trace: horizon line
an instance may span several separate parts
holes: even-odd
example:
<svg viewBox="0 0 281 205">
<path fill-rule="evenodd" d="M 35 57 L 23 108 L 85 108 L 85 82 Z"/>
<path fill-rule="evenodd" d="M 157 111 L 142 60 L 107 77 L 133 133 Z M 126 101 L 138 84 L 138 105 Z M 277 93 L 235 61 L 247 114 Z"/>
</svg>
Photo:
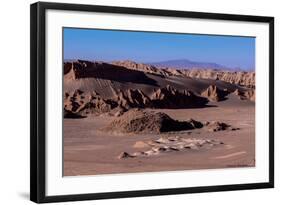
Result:
<svg viewBox="0 0 281 205">
<path fill-rule="evenodd" d="M 221 70 L 240 71 L 248 71 L 255 72 L 255 68 L 243 68 L 236 66 L 238 67 L 228 67 L 224 65 L 214 62 L 195 61 L 190 60 L 185 58 L 178 59 L 174 59 L 164 60 L 156 62 L 144 62 L 136 60 L 126 59 L 105 60 L 93 59 L 74 58 L 70 59 L 66 58 L 67 59 L 63 59 L 63 62 L 70 61 L 76 61 L 80 60 L 82 61 L 97 62 L 101 62 L 110 63 L 118 61 L 126 61 L 133 62 L 139 64 L 144 64 L 154 66 L 159 68 L 168 67 L 166 68 L 183 69 L 199 69 L 206 70 L 210 69 L 215 70 Z M 184 61 L 182 60 L 188 61 L 192 63 L 214 64 L 218 65 L 220 68 L 211 67 L 207 68 L 203 67 L 184 67 L 174 66 L 158 66 L 153 64 L 168 62 L 171 61 Z"/>
</svg>

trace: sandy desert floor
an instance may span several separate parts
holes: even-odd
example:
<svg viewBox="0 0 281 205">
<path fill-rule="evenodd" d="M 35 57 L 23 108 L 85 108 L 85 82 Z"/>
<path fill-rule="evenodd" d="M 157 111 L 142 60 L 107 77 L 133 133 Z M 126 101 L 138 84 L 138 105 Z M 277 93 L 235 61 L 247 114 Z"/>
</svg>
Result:
<svg viewBox="0 0 281 205">
<path fill-rule="evenodd" d="M 222 168 L 249 167 L 255 166 L 255 106 L 254 102 L 239 100 L 235 95 L 229 95 L 229 100 L 208 104 L 214 106 L 197 109 L 157 109 L 157 111 L 163 112 L 177 120 L 186 120 L 191 118 L 201 121 L 221 121 L 240 129 L 234 131 L 228 130 L 213 132 L 203 129 L 199 129 L 177 132 L 161 134 L 129 134 L 111 133 L 100 130 L 115 118 L 111 116 L 96 116 L 92 115 L 82 119 L 64 119 L 64 176 L 91 175 L 122 173 L 132 173 L 141 172 L 164 171 L 187 170 Z M 120 159 L 117 157 L 123 152 L 132 153 L 138 151 L 144 151 L 144 148 L 137 148 L 133 145 L 139 141 L 154 140 L 168 136 L 178 136 L 184 138 L 210 139 L 219 141 L 224 143 L 221 145 L 212 147 L 211 149 L 203 149 L 182 151 L 165 153 L 155 156 Z"/>
</svg>

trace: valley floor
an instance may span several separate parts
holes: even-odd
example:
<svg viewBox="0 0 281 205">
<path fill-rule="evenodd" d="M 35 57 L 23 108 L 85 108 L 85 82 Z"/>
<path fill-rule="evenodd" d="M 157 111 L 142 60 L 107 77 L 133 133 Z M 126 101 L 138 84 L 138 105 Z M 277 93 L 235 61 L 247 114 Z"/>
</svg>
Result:
<svg viewBox="0 0 281 205">
<path fill-rule="evenodd" d="M 64 119 L 64 176 L 90 175 L 126 173 L 186 170 L 207 169 L 222 168 L 249 167 L 255 166 L 255 103 L 248 101 L 241 101 L 235 96 L 230 96 L 230 100 L 212 103 L 213 107 L 209 107 L 197 109 L 157 109 L 157 111 L 166 113 L 171 117 L 178 120 L 186 120 L 191 118 L 201 121 L 217 121 L 224 122 L 232 126 L 240 129 L 235 131 L 229 130 L 213 132 L 202 129 L 197 129 L 188 131 L 160 134 L 128 134 L 112 133 L 101 131 L 102 128 L 109 124 L 115 117 L 105 116 L 96 116 L 92 115 L 82 119 Z M 123 152 L 133 153 L 139 150 L 143 152 L 144 148 L 135 148 L 133 145 L 138 141 L 154 140 L 167 136 L 178 136 L 184 138 L 192 138 L 217 140 L 223 142 L 223 145 L 214 147 L 210 149 L 203 149 L 164 153 L 156 156 L 142 157 L 119 159 L 118 155 Z"/>
</svg>

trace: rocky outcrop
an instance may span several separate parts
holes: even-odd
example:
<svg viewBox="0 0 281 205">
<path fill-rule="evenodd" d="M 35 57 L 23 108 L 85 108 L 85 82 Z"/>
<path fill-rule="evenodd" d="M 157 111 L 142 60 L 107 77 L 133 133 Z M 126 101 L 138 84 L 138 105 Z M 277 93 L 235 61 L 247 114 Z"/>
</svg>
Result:
<svg viewBox="0 0 281 205">
<path fill-rule="evenodd" d="M 91 93 L 85 93 L 78 89 L 71 93 L 65 92 L 64 97 L 64 108 L 74 113 L 79 113 L 84 115 L 91 114 L 96 114 L 109 113 L 115 116 L 120 116 L 126 111 L 133 108 L 163 108 L 172 109 L 185 108 L 204 107 L 209 102 L 206 98 L 195 95 L 193 92 L 185 90 L 181 92 L 169 86 L 168 86 L 154 91 L 150 96 L 146 96 L 141 90 L 137 89 L 120 90 L 114 91 L 114 96 L 106 99 L 101 97 L 98 93 L 94 91 Z"/>
<path fill-rule="evenodd" d="M 201 93 L 201 96 L 208 98 L 211 102 L 212 101 L 216 102 L 224 100 L 226 96 L 227 95 L 229 94 L 228 91 L 219 89 L 218 87 L 214 85 L 210 85 L 206 90 Z"/>
<path fill-rule="evenodd" d="M 205 73 L 208 76 L 202 76 L 204 71 L 196 72 L 195 70 L 165 69 L 157 68 L 153 66 L 127 61 L 107 63 L 96 61 L 91 62 L 89 61 L 78 60 L 64 63 L 64 86 L 65 90 L 64 103 L 64 107 L 66 110 L 84 115 L 95 113 L 95 114 L 108 113 L 115 116 L 121 115 L 126 111 L 132 108 L 181 109 L 206 107 L 209 101 L 220 101 L 225 99 L 229 92 L 221 89 L 226 88 L 232 92 L 237 88 L 235 92 L 240 99 L 244 99 L 255 100 L 255 88 L 245 88 L 220 81 L 208 80 L 187 79 L 186 76 L 193 76 L 193 78 L 210 78 L 227 80 L 233 83 L 243 84 L 243 82 L 249 82 L 245 84 L 251 84 L 255 81 L 247 80 L 246 76 L 250 73 L 245 73 L 239 77 L 244 80 L 240 81 L 235 78 L 226 78 L 222 71 L 212 71 Z M 212 84 L 205 91 L 204 89 L 210 84 Z M 182 76 L 177 78 L 173 75 Z M 94 92 L 98 90 L 101 94 Z"/>
<path fill-rule="evenodd" d="M 255 72 L 226 72 L 222 74 L 221 74 L 219 78 L 217 79 L 224 81 L 234 84 L 239 84 L 237 85 L 245 86 L 251 88 L 255 88 Z"/>
<path fill-rule="evenodd" d="M 138 108 L 151 107 L 151 102 L 150 100 L 141 90 L 137 89 L 130 89 L 123 91 L 119 90 L 114 92 L 114 96 L 113 99 L 119 106 L 127 109 L 132 108 Z"/>
<path fill-rule="evenodd" d="M 228 130 L 232 131 L 239 130 L 239 128 L 232 127 L 232 126 L 226 123 L 217 121 L 205 122 L 203 123 L 197 120 L 191 119 L 184 121 L 173 120 L 170 116 L 164 113 L 147 110 L 137 109 L 131 109 L 126 112 L 121 116 L 115 119 L 109 123 L 106 127 L 102 128 L 105 131 L 121 133 L 131 133 L 136 134 L 140 133 L 145 134 L 159 134 L 167 132 L 172 132 L 199 129 L 203 128 L 211 132 L 214 132 Z M 136 142 L 134 146 L 136 148 L 143 148 L 147 147 L 147 143 L 140 142 Z"/>
<path fill-rule="evenodd" d="M 64 102 L 64 108 L 74 113 L 86 114 L 95 113 L 102 113 L 109 112 L 118 106 L 118 104 L 114 101 L 110 99 L 104 99 L 99 96 L 98 93 L 94 92 L 90 94 L 85 94 L 81 91 L 76 89 L 73 93 L 69 94 L 70 93 L 65 93 Z"/>
<path fill-rule="evenodd" d="M 152 107 L 155 108 L 168 108 L 172 109 L 179 108 L 189 108 L 200 107 L 204 106 L 209 102 L 206 98 L 195 95 L 192 91 L 185 90 L 181 92 L 168 85 L 166 87 L 155 90 L 150 97 L 150 99 L 152 103 Z"/>
<path fill-rule="evenodd" d="M 133 158 L 134 156 L 126 152 L 121 152 L 118 157 L 118 159 L 124 159 L 129 158 Z"/>
<path fill-rule="evenodd" d="M 183 70 L 180 75 L 183 75 L 187 77 L 205 79 L 221 80 L 232 84 L 235 84 L 251 88 L 255 88 L 255 72 L 234 71 L 212 70 L 208 70 L 202 69 L 204 70 L 199 69 L 201 70 Z"/>
<path fill-rule="evenodd" d="M 116 65 L 124 67 L 128 69 L 135 70 L 147 73 L 155 74 L 160 75 L 169 75 L 169 73 L 162 69 L 160 69 L 152 65 L 140 63 L 137 63 L 133 61 L 126 60 L 124 61 L 116 61 L 110 62 L 114 65 Z"/>
<path fill-rule="evenodd" d="M 157 67 L 152 65 L 133 62 L 134 61 L 130 61 L 126 60 L 128 61 L 118 61 L 112 62 L 112 64 L 121 66 L 125 67 L 129 69 L 136 70 L 148 73 L 166 76 L 171 76 L 171 75 L 194 78 L 205 79 L 219 80 L 227 82 L 233 84 L 244 86 L 251 88 L 255 88 L 255 72 L 236 71 L 232 71 L 212 69 L 181 69 L 169 67 L 164 68 L 162 67 Z"/>
<path fill-rule="evenodd" d="M 232 130 L 233 131 L 235 130 L 239 130 L 239 128 L 235 128 L 230 125 L 223 122 L 215 121 L 210 121 L 212 122 L 208 122 L 204 123 L 204 126 L 208 131 L 213 132 L 228 130 Z"/>
<path fill-rule="evenodd" d="M 69 118 L 73 119 L 78 118 L 82 118 L 85 117 L 80 115 L 80 114 L 72 112 L 72 111 L 64 109 L 64 118 Z"/>
<path fill-rule="evenodd" d="M 70 94 L 66 92 L 64 94 L 64 108 L 72 112 L 77 112 L 80 107 L 84 104 L 84 98 L 86 98 L 82 95 L 83 93 L 82 91 L 77 89 L 72 93 Z"/>
<path fill-rule="evenodd" d="M 64 80 L 69 81 L 77 81 L 77 80 L 94 78 L 97 79 L 103 79 L 115 81 L 123 83 L 129 82 L 132 83 L 142 84 L 155 85 L 156 82 L 145 75 L 145 73 L 137 70 L 129 69 L 125 67 L 99 61 L 92 61 L 76 60 L 78 61 L 64 63 Z"/>
<path fill-rule="evenodd" d="M 78 60 L 73 62 L 68 62 L 64 63 L 64 77 L 67 79 L 74 80 L 88 76 L 90 72 L 93 72 L 88 68 L 96 66 L 99 64 L 92 62 L 88 61 L 84 61 Z"/>
<path fill-rule="evenodd" d="M 139 151 L 132 153 L 125 152 L 121 152 L 119 156 L 117 157 L 120 159 L 125 159 L 139 157 L 146 157 L 157 156 L 163 154 L 174 152 L 181 152 L 193 150 L 208 149 L 210 149 L 216 146 L 222 146 L 225 144 L 221 141 L 220 141 L 209 139 L 187 138 L 180 137 L 176 136 L 173 136 L 169 137 L 162 137 L 155 140 L 143 141 L 138 142 L 147 145 L 144 147 L 135 147 L 134 145 L 134 148 L 145 148 L 145 150 L 143 151 Z"/>
<path fill-rule="evenodd" d="M 255 100 L 255 89 L 251 89 L 244 91 L 239 91 L 237 88 L 233 93 L 239 97 L 239 99 L 244 100 L 256 101 Z"/>
<path fill-rule="evenodd" d="M 249 90 L 244 92 L 244 96 L 248 99 L 252 101 L 255 101 L 255 90 L 253 89 L 251 90 Z"/>
</svg>

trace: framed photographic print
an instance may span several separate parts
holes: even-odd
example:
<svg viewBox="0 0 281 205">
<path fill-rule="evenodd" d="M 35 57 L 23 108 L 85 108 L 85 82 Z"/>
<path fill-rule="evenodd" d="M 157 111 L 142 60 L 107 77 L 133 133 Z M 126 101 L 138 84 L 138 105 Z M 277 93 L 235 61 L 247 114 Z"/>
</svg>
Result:
<svg viewBox="0 0 281 205">
<path fill-rule="evenodd" d="M 165 10 L 40 2 L 31 5 L 31 158 L 30 197 L 32 201 L 40 203 L 50 202 L 115 198 L 220 191 L 269 188 L 274 187 L 274 34 L 274 17 L 220 14 Z"/>
</svg>

